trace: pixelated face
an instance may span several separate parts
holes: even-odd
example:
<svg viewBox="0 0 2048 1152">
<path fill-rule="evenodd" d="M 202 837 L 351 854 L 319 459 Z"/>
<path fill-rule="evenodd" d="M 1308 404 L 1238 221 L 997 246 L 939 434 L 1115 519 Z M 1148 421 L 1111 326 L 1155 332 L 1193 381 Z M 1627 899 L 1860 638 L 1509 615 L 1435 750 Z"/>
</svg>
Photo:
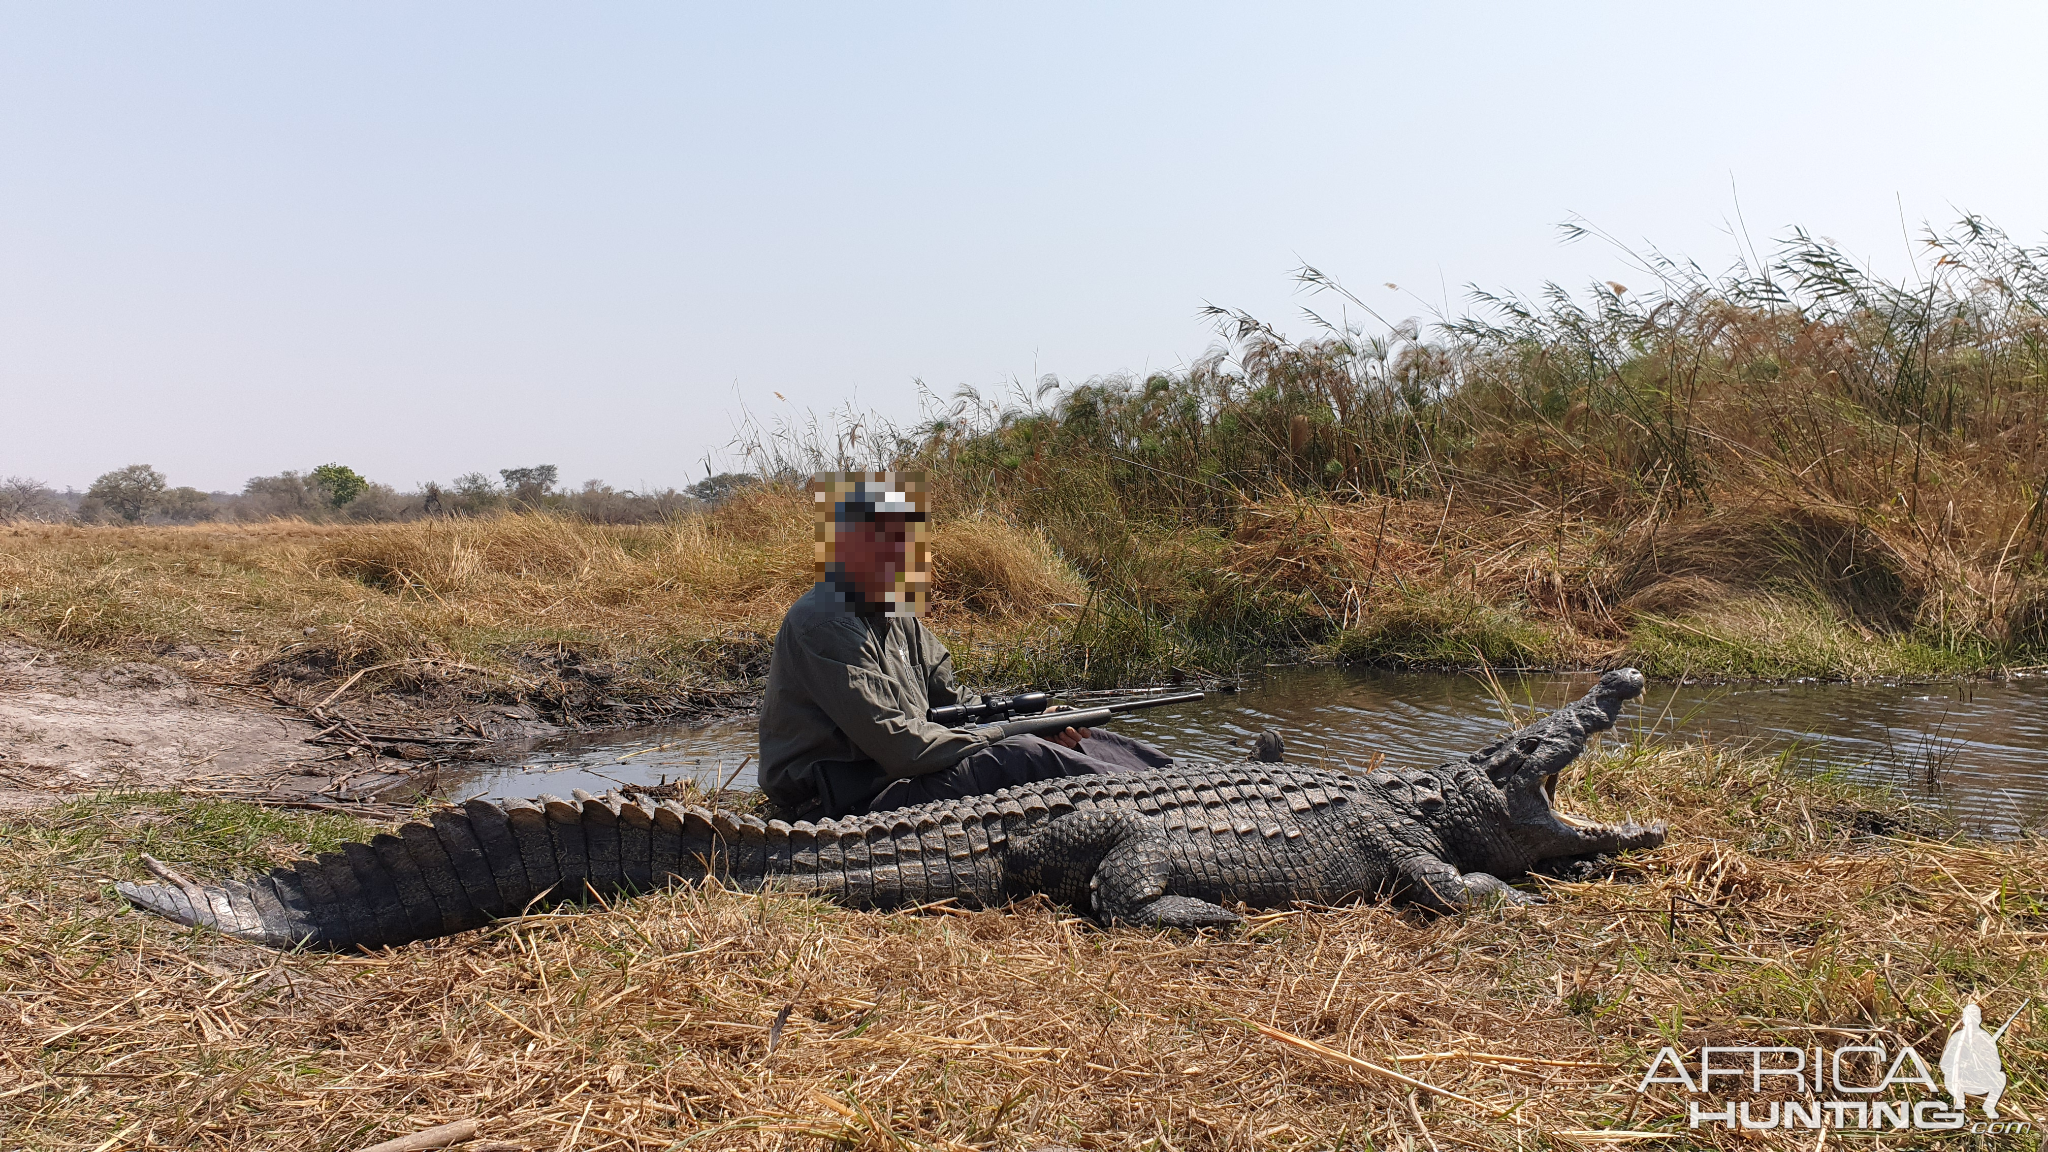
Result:
<svg viewBox="0 0 2048 1152">
<path fill-rule="evenodd" d="M 817 580 L 830 583 L 849 596 L 843 601 L 850 610 L 900 616 L 919 615 L 928 600 L 929 554 L 923 538 L 926 498 L 922 472 L 839 472 L 817 474 L 810 485 L 817 517 L 816 570 Z"/>
</svg>

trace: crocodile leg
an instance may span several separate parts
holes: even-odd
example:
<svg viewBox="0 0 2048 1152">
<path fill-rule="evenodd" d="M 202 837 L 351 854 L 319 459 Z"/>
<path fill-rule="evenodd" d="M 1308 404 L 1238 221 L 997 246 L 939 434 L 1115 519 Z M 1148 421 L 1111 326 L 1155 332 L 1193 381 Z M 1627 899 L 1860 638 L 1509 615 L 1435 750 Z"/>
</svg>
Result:
<svg viewBox="0 0 2048 1152">
<path fill-rule="evenodd" d="M 1111 926 L 1123 924 L 1189 929 L 1233 925 L 1242 918 L 1209 901 L 1170 892 L 1176 874 L 1170 842 L 1162 824 L 1129 811 L 1096 809 L 1059 817 L 1009 850 L 1004 872 L 1012 892 L 1037 891 L 1076 908 L 1088 908 L 1098 922 Z"/>
<path fill-rule="evenodd" d="M 1499 901 L 1517 905 L 1541 903 L 1540 897 L 1518 890 L 1496 876 L 1478 871 L 1461 873 L 1449 864 L 1434 857 L 1417 855 L 1401 862 L 1397 869 L 1396 897 L 1441 912 L 1450 913 Z"/>
</svg>

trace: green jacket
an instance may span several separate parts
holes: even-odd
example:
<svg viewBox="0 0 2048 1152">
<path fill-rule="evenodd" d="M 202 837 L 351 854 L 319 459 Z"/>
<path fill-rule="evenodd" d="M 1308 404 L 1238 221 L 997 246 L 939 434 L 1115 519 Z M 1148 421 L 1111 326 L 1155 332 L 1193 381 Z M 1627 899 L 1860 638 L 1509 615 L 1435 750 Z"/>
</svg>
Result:
<svg viewBox="0 0 2048 1152">
<path fill-rule="evenodd" d="M 771 799 L 796 810 L 818 800 L 829 817 L 859 812 L 890 782 L 939 771 L 988 746 L 985 737 L 951 729 L 925 720 L 929 708 L 979 700 L 959 693 L 946 645 L 917 618 L 855 614 L 838 596 L 832 584 L 820 582 L 788 611 L 775 640 L 760 717 L 759 781 Z"/>
</svg>

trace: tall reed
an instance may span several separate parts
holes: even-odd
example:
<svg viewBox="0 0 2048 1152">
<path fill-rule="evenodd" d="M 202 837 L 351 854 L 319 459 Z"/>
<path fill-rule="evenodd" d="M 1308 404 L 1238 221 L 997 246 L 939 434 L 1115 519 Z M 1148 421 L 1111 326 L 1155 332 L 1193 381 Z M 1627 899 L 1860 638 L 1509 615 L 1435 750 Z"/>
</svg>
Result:
<svg viewBox="0 0 2048 1152">
<path fill-rule="evenodd" d="M 1376 583 L 1384 595 L 1464 585 L 1484 596 L 1486 558 L 1446 553 L 1446 540 L 1507 536 L 1521 569 L 1547 568 L 1497 603 L 1541 617 L 1565 615 L 1579 632 L 1623 634 L 1662 608 L 1768 593 L 1818 604 L 1853 629 L 1908 636 L 1973 659 L 2017 657 L 2048 642 L 2048 487 L 2047 248 L 2024 246 L 1975 216 L 1922 238 L 1923 259 L 1906 280 L 1887 280 L 1857 265 L 1829 241 L 1798 231 L 1772 255 L 1716 276 L 1660 253 L 1627 253 L 1646 287 L 1603 284 L 1579 295 L 1552 284 L 1532 298 L 1475 293 L 1475 314 L 1437 323 L 1391 322 L 1325 272 L 1305 266 L 1296 276 L 1309 293 L 1343 306 L 1336 320 L 1305 308 L 1313 334 L 1297 340 L 1245 312 L 1211 308 L 1226 342 L 1184 370 L 1063 385 L 1051 379 L 1003 404 L 966 391 L 916 435 L 909 457 L 932 468 L 959 499 L 1011 508 L 1075 549 L 1084 575 L 1126 582 L 1097 525 L 1151 525 L 1255 543 L 1268 528 L 1247 510 L 1299 500 L 1352 507 L 1438 508 L 1428 550 L 1439 571 L 1397 570 L 1377 581 L 1360 570 L 1383 566 L 1386 540 L 1334 549 L 1303 587 L 1318 599 L 1308 614 L 1335 628 L 1360 614 L 1328 605 Z M 1264 570 L 1235 572 L 1269 585 L 1273 555 Z"/>
</svg>

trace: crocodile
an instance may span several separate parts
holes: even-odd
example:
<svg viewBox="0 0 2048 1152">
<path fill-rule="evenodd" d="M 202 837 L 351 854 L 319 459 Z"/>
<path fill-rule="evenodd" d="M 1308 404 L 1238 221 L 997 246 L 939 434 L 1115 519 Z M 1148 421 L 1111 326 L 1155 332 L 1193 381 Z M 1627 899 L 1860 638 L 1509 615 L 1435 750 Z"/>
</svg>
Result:
<svg viewBox="0 0 2048 1152">
<path fill-rule="evenodd" d="M 1605 674 L 1585 696 L 1464 758 L 1429 771 L 1351 770 L 1268 763 L 1189 765 L 1135 773 L 1058 778 L 986 795 L 834 820 L 791 823 L 670 802 L 649 805 L 576 793 L 574 799 L 469 803 L 258 877 L 203 886 L 162 868 L 166 883 L 115 885 L 135 907 L 269 947 L 338 949 L 400 944 L 457 933 L 561 901 L 634 893 L 706 879 L 747 891 L 774 888 L 822 897 L 854 909 L 888 910 L 950 902 L 964 909 L 994 908 L 1037 892 L 1110 926 L 1221 927 L 1241 919 L 1227 905 L 1258 909 L 1388 898 L 1445 913 L 1494 900 L 1529 902 L 1537 898 L 1506 883 L 1548 862 L 1657 846 L 1666 838 L 1664 825 L 1600 824 L 1561 814 L 1553 806 L 1557 776 L 1643 687 L 1642 674 L 1626 668 Z"/>
</svg>

